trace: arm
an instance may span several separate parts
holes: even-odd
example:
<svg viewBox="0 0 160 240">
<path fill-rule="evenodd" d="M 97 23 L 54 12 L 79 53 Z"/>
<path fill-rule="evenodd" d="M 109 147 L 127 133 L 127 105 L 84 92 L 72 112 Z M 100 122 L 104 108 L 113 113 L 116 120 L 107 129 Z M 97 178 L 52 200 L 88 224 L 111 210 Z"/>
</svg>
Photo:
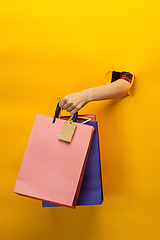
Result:
<svg viewBox="0 0 160 240">
<path fill-rule="evenodd" d="M 61 107 L 72 114 L 73 114 L 78 111 L 85 105 L 89 102 L 94 101 L 104 100 L 122 97 L 124 97 L 128 95 L 128 91 L 130 86 L 130 83 L 123 79 L 119 79 L 114 82 L 104 85 L 97 87 L 86 89 L 82 91 L 67 95 L 60 101 L 59 106 Z"/>
</svg>

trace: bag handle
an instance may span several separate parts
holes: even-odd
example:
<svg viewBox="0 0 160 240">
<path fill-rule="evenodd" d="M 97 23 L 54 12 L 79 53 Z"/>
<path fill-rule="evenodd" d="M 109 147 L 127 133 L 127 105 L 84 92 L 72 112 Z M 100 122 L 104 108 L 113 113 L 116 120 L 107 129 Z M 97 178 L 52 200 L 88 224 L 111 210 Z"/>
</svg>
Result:
<svg viewBox="0 0 160 240">
<path fill-rule="evenodd" d="M 84 124 L 92 120 L 91 119 L 91 118 L 84 117 L 80 116 L 78 116 L 78 118 L 86 120 L 80 123 L 83 124 Z M 77 120 L 78 122 L 78 119 Z"/>
<path fill-rule="evenodd" d="M 53 123 L 54 123 L 56 118 L 60 118 L 61 107 L 59 106 L 59 102 L 58 102 L 55 112 L 54 118 L 53 119 Z M 77 112 L 72 116 L 71 116 L 70 120 L 73 116 L 73 122 L 77 122 L 78 116 L 78 112 Z"/>
</svg>

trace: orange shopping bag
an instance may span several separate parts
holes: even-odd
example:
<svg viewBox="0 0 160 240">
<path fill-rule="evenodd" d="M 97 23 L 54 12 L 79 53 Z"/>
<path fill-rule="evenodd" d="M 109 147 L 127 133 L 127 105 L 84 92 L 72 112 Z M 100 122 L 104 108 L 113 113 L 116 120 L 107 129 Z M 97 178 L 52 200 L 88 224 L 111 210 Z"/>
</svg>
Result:
<svg viewBox="0 0 160 240">
<path fill-rule="evenodd" d="M 77 124 L 71 142 L 61 141 L 59 137 L 65 122 L 69 120 L 59 118 L 60 108 L 58 102 L 54 118 L 52 117 L 37 114 L 29 139 L 15 186 L 14 192 L 21 195 L 46 201 L 70 207 L 75 208 L 78 198 L 88 156 L 92 140 L 94 129 L 95 127 L 76 122 L 77 112 L 73 117 L 73 123 L 71 120 L 70 124 Z"/>
</svg>

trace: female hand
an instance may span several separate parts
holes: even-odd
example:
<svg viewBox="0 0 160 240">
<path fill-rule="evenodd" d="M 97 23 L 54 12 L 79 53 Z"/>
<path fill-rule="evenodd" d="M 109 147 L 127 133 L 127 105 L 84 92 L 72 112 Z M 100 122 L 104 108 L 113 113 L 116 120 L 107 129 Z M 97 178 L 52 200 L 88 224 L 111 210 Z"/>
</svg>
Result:
<svg viewBox="0 0 160 240">
<path fill-rule="evenodd" d="M 71 113 L 69 114 L 74 114 L 78 111 L 85 105 L 89 102 L 89 95 L 87 91 L 83 90 L 84 91 L 74 93 L 72 94 L 67 95 L 60 101 L 59 106 L 66 110 L 67 111 Z"/>
</svg>

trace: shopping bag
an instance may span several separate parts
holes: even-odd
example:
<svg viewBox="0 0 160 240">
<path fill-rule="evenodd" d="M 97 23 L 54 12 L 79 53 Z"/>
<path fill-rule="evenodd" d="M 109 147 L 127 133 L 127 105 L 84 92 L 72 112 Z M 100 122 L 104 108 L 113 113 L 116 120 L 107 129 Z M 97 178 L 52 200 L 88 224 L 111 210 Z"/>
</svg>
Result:
<svg viewBox="0 0 160 240">
<path fill-rule="evenodd" d="M 91 119 L 92 120 L 85 124 L 93 126 L 95 128 L 88 158 L 82 183 L 78 200 L 77 205 L 81 206 L 82 205 L 98 205 L 102 204 L 103 200 L 103 194 L 102 181 L 101 170 L 100 153 L 99 146 L 98 125 L 96 120 L 96 116 L 93 114 L 89 115 L 79 115 L 78 120 L 78 121 L 82 121 L 81 117 L 84 118 L 86 117 Z M 61 206 L 46 201 L 42 201 L 42 206 L 45 207 L 56 207 Z M 69 117 L 67 116 L 62 116 L 63 119 L 67 119 Z"/>
<path fill-rule="evenodd" d="M 64 124 L 67 120 L 61 119 L 59 117 L 60 108 L 58 102 L 54 117 L 44 116 L 46 115 L 37 114 L 29 139 L 18 176 L 14 190 L 15 193 L 25 196 L 47 201 L 58 204 L 74 208 L 76 207 L 77 202 L 83 177 L 92 140 L 94 129 L 95 127 L 75 122 L 79 113 L 74 114 L 73 120 L 76 125 L 76 129 L 70 143 L 63 141 L 58 138 L 63 128 Z"/>
</svg>

